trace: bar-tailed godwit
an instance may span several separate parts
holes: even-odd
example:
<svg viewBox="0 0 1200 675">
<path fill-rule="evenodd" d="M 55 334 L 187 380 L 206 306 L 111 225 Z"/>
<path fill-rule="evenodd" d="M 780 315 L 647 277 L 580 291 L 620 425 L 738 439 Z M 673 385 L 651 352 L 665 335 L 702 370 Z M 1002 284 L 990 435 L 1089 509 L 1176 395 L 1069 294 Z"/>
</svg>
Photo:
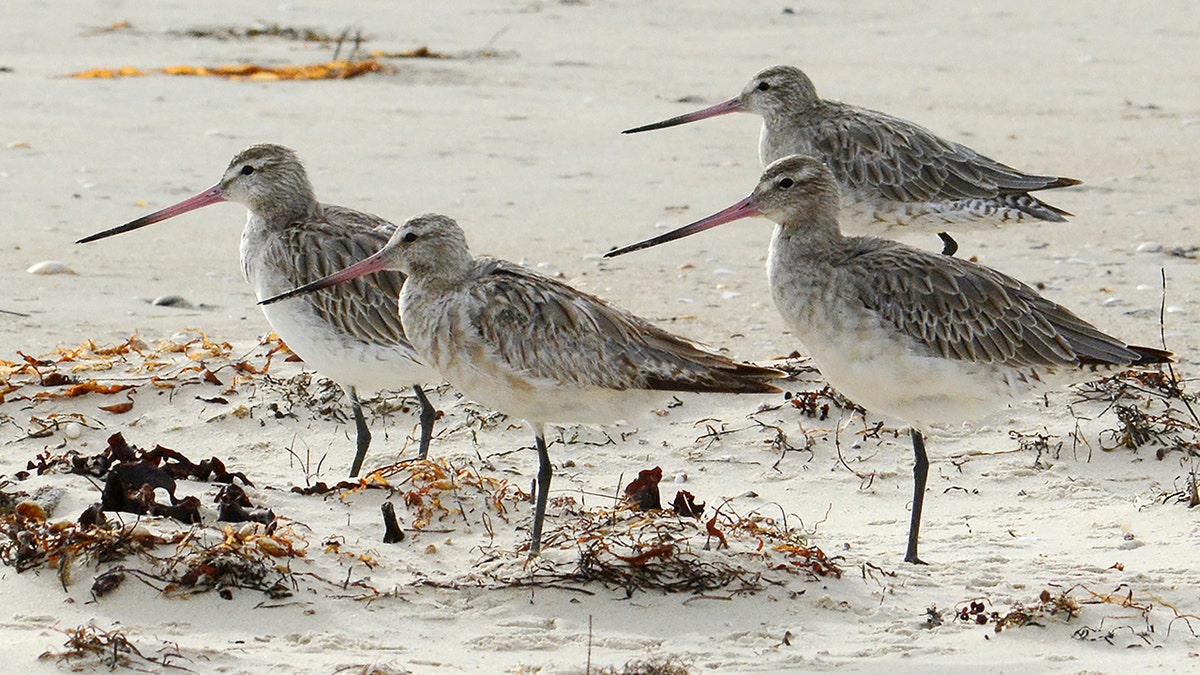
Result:
<svg viewBox="0 0 1200 675">
<path fill-rule="evenodd" d="M 1077 179 L 1029 174 L 991 159 L 962 144 L 943 139 L 922 126 L 887 114 L 819 97 L 809 77 L 797 67 L 772 66 L 756 74 L 738 96 L 707 108 L 622 132 L 627 134 L 669 127 L 733 112 L 751 112 L 764 118 L 758 151 L 763 167 L 783 157 L 795 154 L 815 156 L 829 166 L 841 190 L 841 223 L 854 233 L 882 235 L 895 226 L 907 226 L 935 231 L 948 227 L 978 227 L 1030 219 L 1059 222 L 1071 214 L 1034 198 L 1030 192 L 1080 184 Z M 946 234 L 941 233 L 952 254 L 954 243 Z"/>
<path fill-rule="evenodd" d="M 249 211 L 240 246 L 242 272 L 258 298 L 269 297 L 341 269 L 381 248 L 388 240 L 396 225 L 374 215 L 317 201 L 303 165 L 293 151 L 275 144 L 254 145 L 236 154 L 218 184 L 182 202 L 114 228 L 78 240 L 80 244 L 138 229 L 217 202 L 231 201 L 242 204 Z M 426 457 L 437 413 L 418 383 L 436 380 L 435 372 L 423 364 L 406 337 L 397 314 L 397 299 L 405 277 L 395 271 L 382 273 L 286 303 L 262 308 L 268 321 L 285 343 L 309 365 L 341 385 L 348 395 L 356 426 L 356 454 L 349 475 L 357 477 L 372 439 L 358 396 L 358 388 L 381 389 L 410 384 L 421 404 L 419 454 Z"/>
<path fill-rule="evenodd" d="M 933 424 L 949 424 L 979 418 L 1045 385 L 1084 379 L 1101 370 L 1169 362 L 1171 355 L 1162 349 L 1129 345 L 1103 332 L 1020 281 L 982 265 L 879 238 L 843 236 L 838 223 L 839 198 L 836 177 L 825 164 L 809 156 L 789 156 L 769 165 L 751 195 L 723 211 L 665 234 L 606 254 L 610 257 L 681 238 L 743 217 L 764 216 L 776 223 L 768 258 L 768 277 L 774 301 L 793 334 L 805 345 L 818 369 L 831 385 L 870 411 L 903 420 L 910 425 L 915 459 L 913 505 L 905 561 L 919 564 L 917 545 L 928 463 L 923 440 Z"/>
<path fill-rule="evenodd" d="M 539 467 L 530 556 L 538 554 L 552 468 L 545 444 L 544 428 L 547 423 L 607 423 L 649 411 L 665 392 L 770 393 L 780 391 L 771 382 L 783 376 L 779 371 L 741 363 L 702 349 L 600 299 L 506 261 L 471 255 L 463 232 L 454 219 L 426 213 L 403 224 L 379 252 L 345 270 L 263 302 L 268 303 L 384 270 L 400 271 L 408 277 L 400 293 L 400 313 L 407 334 L 417 352 L 448 381 L 476 402 L 525 420 L 534 430 Z"/>
</svg>

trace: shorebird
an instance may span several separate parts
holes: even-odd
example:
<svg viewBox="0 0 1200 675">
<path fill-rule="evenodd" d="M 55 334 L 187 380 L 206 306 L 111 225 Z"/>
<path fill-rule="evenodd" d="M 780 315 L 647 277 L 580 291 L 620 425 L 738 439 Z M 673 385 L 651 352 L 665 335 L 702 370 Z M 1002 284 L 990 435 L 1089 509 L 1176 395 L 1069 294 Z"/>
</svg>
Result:
<svg viewBox="0 0 1200 675">
<path fill-rule="evenodd" d="M 396 227 L 378 216 L 339 206 L 319 203 L 301 161 L 292 150 L 278 145 L 262 144 L 247 148 L 236 155 L 217 184 L 181 202 L 125 224 L 78 240 L 82 244 L 135 230 L 211 204 L 228 201 L 240 203 L 249 211 L 240 246 L 242 272 L 258 299 L 277 294 L 343 268 L 382 247 Z M 380 389 L 410 383 L 421 405 L 419 456 L 426 457 L 437 413 L 418 383 L 435 379 L 437 374 L 420 360 L 406 336 L 398 317 L 397 297 L 404 282 L 403 274 L 388 272 L 276 306 L 262 308 L 267 320 L 284 342 L 309 365 L 341 385 L 349 398 L 356 427 L 356 453 L 349 476 L 358 475 L 372 438 L 358 396 L 358 388 Z"/>
<path fill-rule="evenodd" d="M 601 299 L 506 261 L 471 255 L 464 233 L 452 218 L 425 213 L 400 226 L 380 251 L 346 270 L 262 302 L 269 303 L 384 270 L 400 271 L 408 277 L 400 293 L 400 313 L 406 332 L 419 355 L 469 398 L 494 409 L 525 420 L 534 432 L 539 465 L 530 557 L 538 555 L 552 469 L 543 434 L 546 423 L 604 424 L 645 412 L 667 392 L 772 393 L 781 391 L 770 382 L 784 376 L 780 371 L 741 363 L 703 349 Z"/>
<path fill-rule="evenodd" d="M 913 504 L 905 561 L 919 564 L 917 545 L 928 465 L 923 438 L 934 424 L 949 424 L 979 418 L 1041 387 L 1083 379 L 1097 371 L 1170 362 L 1171 353 L 1156 348 L 1133 346 L 1106 334 L 1022 282 L 980 264 L 922 250 L 877 237 L 844 237 L 838 223 L 839 196 L 836 178 L 828 167 L 813 157 L 791 156 L 769 164 L 752 195 L 716 214 L 651 239 L 610 252 L 609 257 L 671 241 L 743 218 L 761 215 L 777 223 L 770 246 L 767 272 L 774 302 L 790 329 L 809 351 L 816 366 L 831 385 L 868 410 L 909 423 L 915 460 Z"/>
<path fill-rule="evenodd" d="M 738 96 L 704 109 L 622 132 L 627 134 L 664 128 L 734 112 L 750 112 L 763 117 L 758 154 L 763 167 L 783 157 L 795 154 L 814 156 L 829 166 L 841 190 L 841 222 L 856 233 L 882 235 L 892 228 L 906 226 L 937 231 L 949 225 L 978 227 L 1031 219 L 1061 223 L 1070 213 L 1041 201 L 1029 192 L 1078 185 L 1077 179 L 1028 174 L 991 159 L 966 146 L 942 138 L 915 123 L 876 111 L 820 98 L 808 76 L 797 67 L 778 65 L 759 71 Z M 937 232 L 952 255 L 958 246 L 945 232 Z"/>
</svg>

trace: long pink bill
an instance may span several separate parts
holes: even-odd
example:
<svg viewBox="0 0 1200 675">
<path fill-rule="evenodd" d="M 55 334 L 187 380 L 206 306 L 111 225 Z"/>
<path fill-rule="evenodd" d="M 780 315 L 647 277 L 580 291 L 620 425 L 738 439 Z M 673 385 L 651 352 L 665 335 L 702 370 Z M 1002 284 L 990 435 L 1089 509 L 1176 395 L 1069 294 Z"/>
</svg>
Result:
<svg viewBox="0 0 1200 675">
<path fill-rule="evenodd" d="M 666 128 L 743 110 L 742 104 L 738 98 L 734 98 L 704 109 L 658 122 L 622 131 L 623 135 Z"/>
<path fill-rule="evenodd" d="M 721 211 L 700 220 L 655 237 L 627 246 L 610 251 L 603 256 L 609 258 L 662 244 L 695 234 L 735 220 L 761 215 L 761 211 L 752 202 L 752 198 L 748 197 Z"/>
<path fill-rule="evenodd" d="M 266 305 L 299 295 L 311 292 L 345 282 L 358 277 L 388 269 L 389 262 L 383 250 L 345 269 L 294 289 L 259 301 L 258 305 Z"/>
<path fill-rule="evenodd" d="M 77 240 L 77 244 L 87 243 L 141 228 L 202 207 L 227 200 L 218 186 L 214 186 L 202 192 L 177 204 L 165 208 L 127 223 Z"/>
</svg>

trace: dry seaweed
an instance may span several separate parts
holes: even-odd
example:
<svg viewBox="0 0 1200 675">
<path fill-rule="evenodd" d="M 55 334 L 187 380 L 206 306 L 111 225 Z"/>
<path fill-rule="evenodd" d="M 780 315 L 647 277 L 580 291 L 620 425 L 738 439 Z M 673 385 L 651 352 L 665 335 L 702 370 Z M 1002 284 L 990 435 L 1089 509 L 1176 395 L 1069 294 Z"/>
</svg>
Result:
<svg viewBox="0 0 1200 675">
<path fill-rule="evenodd" d="M 180 539 L 182 534 L 168 539 L 152 533 L 143 526 L 101 523 L 93 525 L 81 525 L 69 522 L 48 522 L 43 514 L 23 513 L 15 511 L 0 517 L 0 563 L 13 567 L 18 572 L 45 567 L 63 569 L 76 562 L 100 564 L 122 560 L 129 556 L 144 554 L 156 547 Z"/>
<path fill-rule="evenodd" d="M 110 670 L 125 668 L 150 672 L 163 668 L 191 671 L 170 661 L 181 658 L 177 645 L 165 642 L 156 655 L 146 655 L 119 629 L 104 631 L 92 624 L 87 625 L 64 630 L 68 638 L 63 644 L 64 652 L 48 651 L 38 656 L 39 660 L 52 660 L 69 665 L 74 669 L 81 670 L 94 663 Z"/>
<path fill-rule="evenodd" d="M 1150 645 L 1158 631 L 1152 616 L 1159 606 L 1171 610 L 1172 616 L 1167 623 L 1166 633 L 1169 634 L 1173 626 L 1182 623 L 1195 638 L 1198 634 L 1192 622 L 1200 622 L 1200 616 L 1181 613 L 1175 606 L 1161 599 L 1152 597 L 1138 597 L 1131 588 L 1123 584 L 1107 594 L 1096 592 L 1078 583 L 1055 594 L 1047 589 L 1041 591 L 1036 601 L 1028 604 L 1016 603 L 1007 611 L 988 610 L 986 599 L 976 599 L 959 606 L 955 613 L 957 620 L 982 626 L 992 624 L 996 633 L 1013 628 L 1029 626 L 1044 627 L 1050 619 L 1067 623 L 1081 617 L 1087 606 L 1111 606 L 1134 612 L 1123 611 L 1117 615 L 1102 615 L 1097 626 L 1085 625 L 1073 631 L 1072 637 L 1080 640 L 1099 641 L 1115 644 L 1119 635 L 1126 633 L 1137 640 L 1123 646 Z"/>
<path fill-rule="evenodd" d="M 325 44 L 331 44 L 346 40 L 349 30 L 336 35 L 316 28 L 298 27 L 274 23 L 266 23 L 246 27 L 230 26 L 193 27 L 193 28 L 166 31 L 168 35 L 200 39 L 213 39 L 221 41 L 244 40 L 267 37 L 285 40 Z"/>
<path fill-rule="evenodd" d="M 391 72 L 392 68 L 373 58 L 357 60 L 334 60 L 327 62 L 271 67 L 250 63 L 209 66 L 178 65 L 152 69 L 141 69 L 131 66 L 94 69 L 71 73 L 65 77 L 76 79 L 109 79 L 155 75 L 213 77 L 242 81 L 261 81 L 350 79 L 371 73 L 382 73 Z"/>
<path fill-rule="evenodd" d="M 1112 410 L 1117 418 L 1118 427 L 1100 432 L 1101 447 L 1106 450 L 1126 448 L 1135 450 L 1147 446 L 1155 448 L 1156 457 L 1161 460 L 1170 452 L 1177 451 L 1189 457 L 1200 456 L 1200 419 L 1194 409 L 1195 396 L 1184 389 L 1185 382 L 1172 374 L 1159 371 L 1127 370 L 1080 386 L 1076 389 L 1082 401 L 1103 402 L 1106 406 L 1102 413 Z"/>
<path fill-rule="evenodd" d="M 578 555 L 573 564 L 555 565 L 542 557 L 531 572 L 507 576 L 497 573 L 489 577 L 499 586 L 554 588 L 586 592 L 582 588 L 593 583 L 621 591 L 628 597 L 640 592 L 704 594 L 720 590 L 732 595 L 757 592 L 769 585 L 783 584 L 783 577 L 769 573 L 803 574 L 811 579 L 842 576 L 837 561 L 807 542 L 807 536 L 783 522 L 754 513 L 741 517 L 725 507 L 705 523 L 665 511 L 638 511 L 624 505 L 615 509 L 580 510 L 568 504 L 557 520 L 562 524 L 544 534 L 543 546 L 573 547 Z M 706 543 L 714 529 L 725 537 L 727 551 L 712 550 Z"/>
</svg>

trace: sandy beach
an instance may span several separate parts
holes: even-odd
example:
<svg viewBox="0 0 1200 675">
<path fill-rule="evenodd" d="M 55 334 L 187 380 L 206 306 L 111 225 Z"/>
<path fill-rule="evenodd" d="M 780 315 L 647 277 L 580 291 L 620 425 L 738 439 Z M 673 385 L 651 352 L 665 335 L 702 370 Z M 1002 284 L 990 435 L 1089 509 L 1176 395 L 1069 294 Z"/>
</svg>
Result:
<svg viewBox="0 0 1200 675">
<path fill-rule="evenodd" d="M 556 469 L 542 560 L 526 565 L 535 459 L 527 429 L 428 382 L 441 413 L 428 462 L 415 464 L 416 402 L 403 382 L 392 392 L 369 392 L 372 477 L 340 488 L 354 450 L 354 428 L 340 391 L 282 350 L 242 276 L 237 253 L 245 209 L 225 203 L 85 247 L 74 240 L 165 207 L 216 183 L 233 154 L 252 143 L 281 143 L 300 154 L 320 199 L 402 221 L 423 211 L 449 214 L 464 227 L 473 250 L 523 263 L 740 359 L 805 368 L 774 306 L 764 273 L 770 223 L 755 219 L 610 261 L 602 253 L 704 216 L 745 196 L 758 180 L 758 117 L 738 114 L 633 137 L 619 132 L 733 97 L 760 68 L 781 62 L 805 69 L 821 95 L 900 115 L 1022 170 L 1080 178 L 1084 185 L 1042 195 L 1073 218 L 956 235 L 960 254 L 1019 278 L 1113 335 L 1174 351 L 1186 398 L 1194 395 L 1200 346 L 1200 159 L 1200 9 L 1191 3 L 775 3 L 576 1 L 327 4 L 302 0 L 254 8 L 222 0 L 199 8 L 185 3 L 11 3 L 0 53 L 0 226 L 7 237 L 0 260 L 0 636 L 0 663 L 28 673 L 118 668 L 204 672 L 523 673 L 930 672 L 1194 672 L 1200 653 L 1200 511 L 1188 505 L 1200 464 L 1199 423 L 1162 378 L 1062 389 L 932 436 L 920 567 L 902 563 L 912 485 L 910 442 L 901 423 L 839 407 L 812 372 L 785 383 L 791 396 L 682 396 L 633 425 L 555 428 L 550 452 Z M 219 458 L 253 506 L 274 513 L 276 526 L 217 521 L 222 484 L 208 476 L 178 481 L 177 496 L 196 496 L 201 523 L 109 512 L 108 541 L 89 541 L 74 523 L 100 496 L 106 478 L 70 471 L 71 458 L 104 454 L 115 434 L 146 452 L 161 444 L 195 461 Z M 275 81 L 181 76 L 69 78 L 85 70 L 247 64 L 274 67 L 329 62 L 338 53 L 377 59 L 387 70 L 345 80 Z M 684 489 L 707 506 L 701 519 L 633 512 L 616 498 L 639 471 L 661 467 L 664 504 Z M 393 502 L 405 540 L 385 545 L 380 506 Z M 894 232 L 894 238 L 932 250 L 941 246 L 930 233 Z M 1144 435 L 1121 418 L 1117 406 L 1140 412 Z"/>
</svg>

